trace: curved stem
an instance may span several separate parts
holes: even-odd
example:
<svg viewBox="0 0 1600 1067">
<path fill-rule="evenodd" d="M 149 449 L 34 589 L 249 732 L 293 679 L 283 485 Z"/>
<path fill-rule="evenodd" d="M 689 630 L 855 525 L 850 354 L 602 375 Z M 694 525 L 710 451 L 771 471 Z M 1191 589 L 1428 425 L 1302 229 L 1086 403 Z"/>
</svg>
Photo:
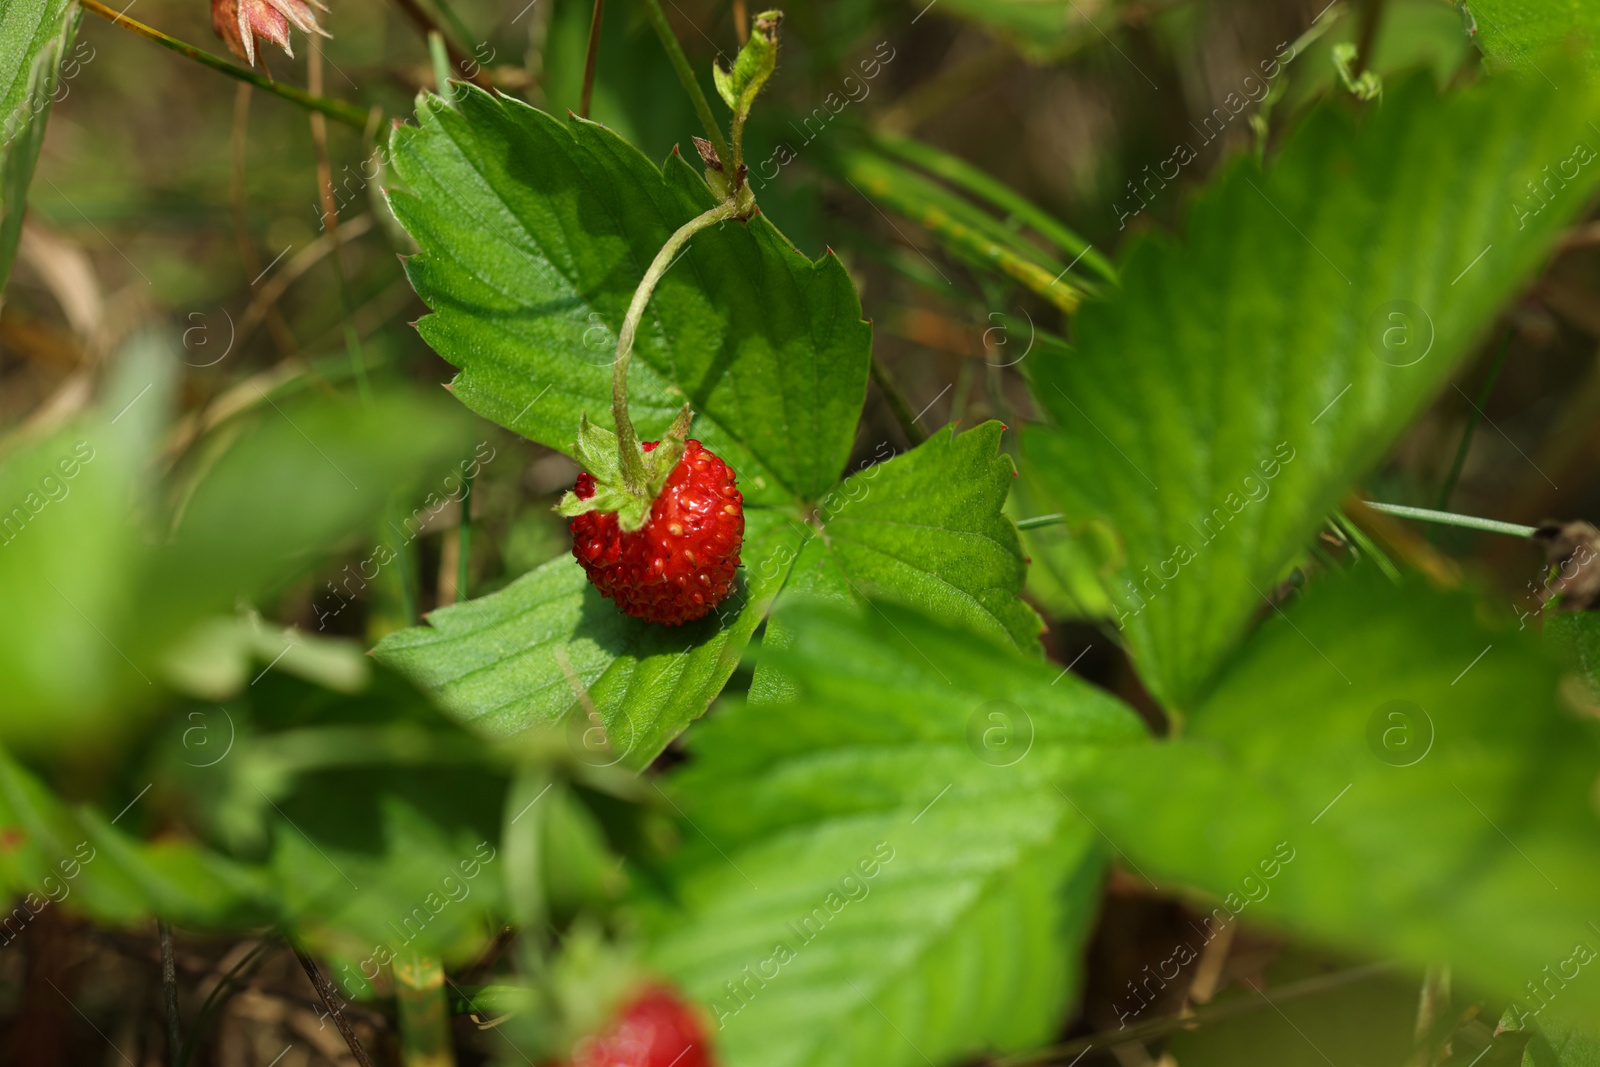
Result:
<svg viewBox="0 0 1600 1067">
<path fill-rule="evenodd" d="M 646 478 L 637 435 L 628 412 L 626 382 L 635 337 L 646 306 L 657 285 L 682 248 L 694 234 L 735 216 L 740 210 L 734 199 L 728 199 L 688 221 L 672 234 L 654 258 L 634 294 L 621 328 L 613 370 L 613 416 L 621 457 L 621 464 L 624 481 L 629 490 L 642 493 L 645 489 Z"/>
<path fill-rule="evenodd" d="M 237 65 L 180 41 L 114 10 L 95 0 L 80 0 L 81 6 L 92 13 L 217 71 L 360 130 L 366 128 L 368 116 L 366 112 L 344 102 L 312 94 L 295 87 L 276 82 L 254 71 Z"/>
</svg>

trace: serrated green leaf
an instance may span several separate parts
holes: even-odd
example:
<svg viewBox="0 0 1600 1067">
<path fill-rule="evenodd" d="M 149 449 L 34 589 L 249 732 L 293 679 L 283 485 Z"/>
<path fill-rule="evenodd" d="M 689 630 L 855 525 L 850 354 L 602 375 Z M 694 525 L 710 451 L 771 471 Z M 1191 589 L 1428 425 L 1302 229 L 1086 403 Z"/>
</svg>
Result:
<svg viewBox="0 0 1600 1067">
<path fill-rule="evenodd" d="M 77 4 L 64 0 L 8 0 L 4 20 L 0 24 L 0 293 L 4 290 L 17 249 L 27 196 L 51 106 L 61 80 L 61 64 L 73 42 L 81 17 Z"/>
<path fill-rule="evenodd" d="M 676 907 L 656 915 L 651 962 L 708 1005 L 718 1019 L 717 1052 L 730 1067 L 875 1064 L 884 1067 L 951 1061 L 976 1052 L 1022 1048 L 1050 1036 L 1081 980 L 1078 957 L 1095 908 L 1105 858 L 1103 843 L 1054 786 L 1108 747 L 1139 742 L 1144 728 L 1118 701 L 1037 661 L 1006 653 L 891 604 L 849 609 L 811 605 L 792 609 L 785 622 L 796 640 L 771 656 L 797 693 L 792 703 L 734 706 L 695 732 L 692 763 L 667 788 L 686 821 L 687 856 L 669 873 Z"/>
<path fill-rule="evenodd" d="M 1001 511 L 1016 471 L 1009 457 L 998 451 L 1003 427 L 992 420 L 958 436 L 948 426 L 908 453 L 857 471 L 825 498 L 817 515 L 819 527 L 800 553 L 791 579 L 797 592 L 840 599 L 865 598 L 894 600 L 1024 650 L 1037 650 L 1041 624 L 1035 612 L 1016 597 L 1026 571 L 1016 527 Z"/>
<path fill-rule="evenodd" d="M 1068 790 L 1146 876 L 1212 896 L 1212 927 L 1236 917 L 1281 926 L 1344 951 L 1456 966 L 1457 982 L 1517 998 L 1524 1014 L 1549 999 L 1549 1017 L 1593 1017 L 1600 985 L 1572 983 L 1552 998 L 1530 999 L 1549 967 L 1573 977 L 1575 945 L 1589 945 L 1589 962 L 1600 956 L 1592 887 L 1600 877 L 1600 829 L 1591 800 L 1599 762 L 1592 723 L 1585 723 L 1557 698 L 1561 673 L 1534 636 L 1486 613 L 1470 594 L 1434 592 L 1413 578 L 1400 586 L 1360 574 L 1320 587 L 1267 622 L 1191 717 L 1181 739 L 1132 752 L 1113 752 Z"/>
<path fill-rule="evenodd" d="M 609 426 L 611 363 L 618 329 L 643 270 L 674 230 L 715 203 L 703 180 L 675 153 L 663 172 L 608 130 L 575 118 L 565 125 L 515 100 L 464 88 L 456 110 L 424 96 L 419 103 L 420 126 L 395 131 L 394 164 L 409 189 L 391 196 L 396 214 L 424 251 L 407 262 L 408 276 L 433 312 L 418 325 L 426 341 L 462 370 L 452 386 L 456 396 L 479 413 L 548 446 L 568 452 L 581 413 Z M 800 254 L 762 217 L 748 223 L 730 222 L 697 235 L 653 295 L 636 344 L 629 389 L 631 411 L 643 438 L 659 437 L 685 402 L 694 406 L 697 437 L 735 469 L 747 501 L 780 504 L 814 501 L 833 485 L 849 454 L 865 393 L 870 333 L 848 275 L 832 255 L 814 263 Z"/>
<path fill-rule="evenodd" d="M 1472 35 L 1487 56 L 1498 63 L 1530 70 L 1551 69 L 1558 82 L 1559 63 L 1551 63 L 1551 53 L 1563 43 L 1581 46 L 1586 66 L 1591 73 L 1600 67 L 1600 9 L 1585 0 L 1473 0 L 1456 4 L 1465 33 Z"/>
<path fill-rule="evenodd" d="M 1292 135 L 1266 175 L 1252 160 L 1238 160 L 1196 204 L 1182 244 L 1158 237 L 1141 242 L 1127 260 L 1120 299 L 1086 307 L 1077 319 L 1073 357 L 1029 359 L 1034 395 L 1057 425 L 1026 428 L 1022 451 L 1072 530 L 1101 523 L 1120 538 L 1121 554 L 1105 561 L 1106 587 L 1145 682 L 1168 704 L 1180 710 L 1192 702 L 1259 610 L 1268 587 L 1334 505 L 1450 375 L 1496 310 L 1535 265 L 1600 176 L 1594 149 L 1600 138 L 1587 121 L 1600 113 L 1595 91 L 1575 82 L 1558 93 L 1543 78 L 1509 78 L 1440 97 L 1426 74 L 1389 86 L 1384 103 L 1358 122 L 1345 107 L 1323 107 Z M 1541 209 L 1525 184 L 1578 157 L 1589 159 Z"/>
</svg>

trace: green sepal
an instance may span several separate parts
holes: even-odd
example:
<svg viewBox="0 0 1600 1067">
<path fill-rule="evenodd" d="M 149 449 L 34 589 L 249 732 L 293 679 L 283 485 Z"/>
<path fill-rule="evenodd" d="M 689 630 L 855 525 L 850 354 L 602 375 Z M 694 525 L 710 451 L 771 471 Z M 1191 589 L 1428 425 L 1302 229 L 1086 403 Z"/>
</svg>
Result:
<svg viewBox="0 0 1600 1067">
<path fill-rule="evenodd" d="M 555 509 L 561 515 L 572 517 L 594 511 L 616 513 L 620 527 L 628 533 L 644 526 L 656 498 L 684 453 L 692 415 L 689 405 L 685 405 L 654 450 L 640 453 L 647 480 L 642 493 L 631 491 L 624 480 L 617 436 L 611 431 L 590 422 L 585 414 L 580 416 L 580 429 L 573 451 L 574 457 L 595 480 L 595 492 L 587 499 L 579 498 L 574 490 L 565 493 Z"/>
<path fill-rule="evenodd" d="M 660 493 L 672 471 L 681 459 L 686 449 L 686 441 L 692 415 L 690 408 L 686 403 L 654 450 L 644 454 L 644 460 L 647 477 L 647 487 L 651 501 Z"/>
<path fill-rule="evenodd" d="M 718 93 L 730 109 L 736 112 L 748 109 L 756 95 L 775 69 L 777 58 L 777 28 L 782 17 L 781 11 L 770 10 L 753 17 L 750 37 L 738 54 L 731 70 L 724 69 L 720 64 L 713 64 L 713 79 Z"/>
<path fill-rule="evenodd" d="M 580 427 L 573 454 L 578 463 L 593 476 L 599 485 L 622 485 L 621 463 L 616 433 L 590 422 L 585 413 L 580 416 Z"/>
</svg>

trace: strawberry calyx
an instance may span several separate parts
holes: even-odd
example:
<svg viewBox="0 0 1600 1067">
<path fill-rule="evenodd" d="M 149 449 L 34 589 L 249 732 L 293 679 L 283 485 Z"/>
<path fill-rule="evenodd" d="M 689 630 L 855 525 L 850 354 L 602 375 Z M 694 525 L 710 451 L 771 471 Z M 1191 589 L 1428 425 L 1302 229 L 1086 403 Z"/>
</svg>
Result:
<svg viewBox="0 0 1600 1067">
<path fill-rule="evenodd" d="M 569 489 L 555 508 L 562 516 L 573 517 L 590 512 L 615 512 L 621 529 L 632 533 L 645 526 L 655 502 L 684 453 L 692 415 L 686 404 L 659 442 L 641 445 L 629 424 L 623 436 L 591 422 L 584 413 L 580 418 L 580 428 L 572 454 L 593 480 L 593 492 L 583 497 Z"/>
</svg>

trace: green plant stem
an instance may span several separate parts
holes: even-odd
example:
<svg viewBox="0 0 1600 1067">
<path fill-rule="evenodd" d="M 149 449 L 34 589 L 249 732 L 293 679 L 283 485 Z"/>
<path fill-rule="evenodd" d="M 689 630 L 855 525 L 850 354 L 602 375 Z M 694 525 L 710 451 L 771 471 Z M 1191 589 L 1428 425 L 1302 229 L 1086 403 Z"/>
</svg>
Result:
<svg viewBox="0 0 1600 1067">
<path fill-rule="evenodd" d="M 1427 509 L 1369 501 L 1365 501 L 1366 506 L 1376 511 L 1405 518 L 1445 525 L 1530 539 L 1537 532 L 1534 527 Z M 1020 530 L 1028 530 L 1062 524 L 1066 517 L 1061 513 L 1052 513 L 1016 520 L 1015 525 Z"/>
<path fill-rule="evenodd" d="M 1365 501 L 1366 506 L 1378 512 L 1431 523 L 1531 539 L 1537 531 L 1535 527 L 1521 525 L 1427 509 L 1369 501 Z"/>
<path fill-rule="evenodd" d="M 365 359 L 359 335 L 355 328 L 341 241 L 338 232 L 338 206 L 334 193 L 330 158 L 327 146 L 326 118 L 318 112 L 309 116 L 325 225 L 331 244 L 330 262 L 333 268 L 341 312 L 343 330 L 348 356 L 355 371 L 359 395 L 364 407 L 371 404 L 371 390 L 365 368 Z M 322 55 L 320 41 L 314 37 L 310 40 L 307 66 L 309 86 L 317 92 L 322 88 Z"/>
<path fill-rule="evenodd" d="M 640 451 L 639 440 L 629 414 L 627 403 L 627 376 L 636 333 L 646 307 L 658 283 L 681 249 L 696 233 L 735 216 L 740 209 L 736 201 L 730 198 L 688 221 L 672 234 L 651 263 L 635 292 L 621 327 L 613 370 L 613 415 L 620 452 L 624 483 L 630 492 L 645 493 L 647 479 Z"/>
<path fill-rule="evenodd" d="M 486 90 L 493 90 L 493 84 L 486 71 L 472 61 L 463 50 L 466 41 L 458 43 L 452 40 L 425 9 L 415 0 L 395 0 L 397 5 L 426 40 L 429 34 L 437 32 L 443 38 L 449 60 L 464 79 L 469 80 Z M 476 72 L 470 76 L 466 72 L 475 68 Z"/>
<path fill-rule="evenodd" d="M 111 22 L 203 65 L 310 110 L 327 116 L 359 130 L 367 126 L 367 113 L 349 104 L 276 82 L 258 73 L 205 52 L 119 13 L 95 0 L 79 0 L 85 9 Z"/>
<path fill-rule="evenodd" d="M 1514 330 L 1508 330 L 1470 414 L 1450 470 L 1440 490 L 1435 506 L 1441 510 L 1446 508 L 1462 471 L 1477 427 L 1482 418 L 1481 413 L 1489 398 L 1508 356 Z"/>
<path fill-rule="evenodd" d="M 448 104 L 454 105 L 453 95 L 449 81 L 451 70 L 450 59 L 447 45 L 442 34 L 436 30 L 430 30 L 427 38 L 430 57 L 436 84 L 436 93 Z"/>
<path fill-rule="evenodd" d="M 882 363 L 877 354 L 872 353 L 869 364 L 870 375 L 882 394 L 911 446 L 915 447 L 926 441 L 926 434 L 919 428 L 909 403 L 897 381 Z"/>
<path fill-rule="evenodd" d="M 455 1067 L 456 1062 L 450 1041 L 448 1007 L 444 991 L 445 977 L 441 961 L 436 957 L 413 953 L 408 960 L 397 959 L 393 964 L 400 1026 L 402 1059 L 406 1067 Z"/>
<path fill-rule="evenodd" d="M 731 158 L 728 144 L 686 57 L 657 0 L 644 0 L 644 9 L 672 64 L 679 81 L 687 94 L 720 159 L 727 160 Z"/>
<path fill-rule="evenodd" d="M 433 0 L 433 6 L 459 42 L 464 44 L 474 39 L 472 34 L 461 20 L 447 0 Z"/>
<path fill-rule="evenodd" d="M 460 504 L 460 517 L 457 536 L 457 565 L 456 598 L 457 602 L 465 602 L 468 598 L 470 547 L 471 543 L 471 505 L 474 488 L 474 476 L 470 469 L 463 479 L 463 494 Z"/>
<path fill-rule="evenodd" d="M 597 63 L 599 44 L 604 12 L 604 0 L 594 0 L 585 64 L 579 113 L 581 117 L 587 119 L 590 115 L 593 86 Z"/>
</svg>

